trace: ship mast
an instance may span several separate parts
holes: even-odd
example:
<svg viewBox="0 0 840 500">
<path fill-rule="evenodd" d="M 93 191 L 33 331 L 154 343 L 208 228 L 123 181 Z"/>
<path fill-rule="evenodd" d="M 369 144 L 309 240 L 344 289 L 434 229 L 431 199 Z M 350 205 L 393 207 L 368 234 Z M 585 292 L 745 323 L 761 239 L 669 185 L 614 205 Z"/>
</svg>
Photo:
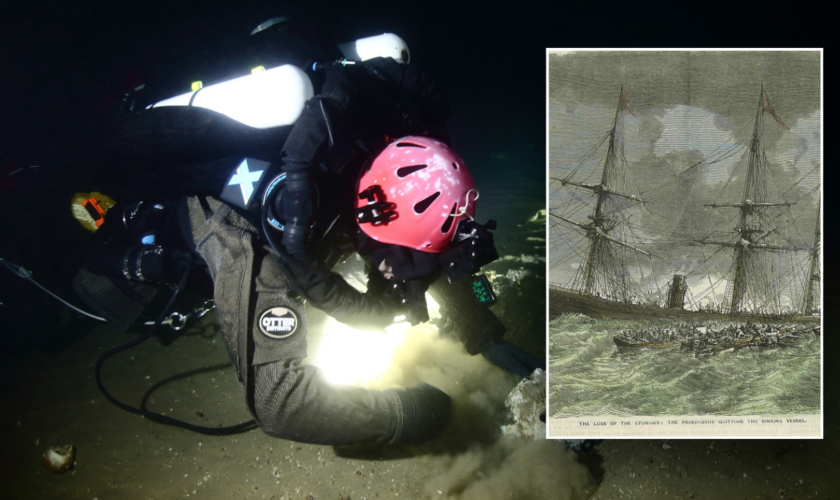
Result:
<svg viewBox="0 0 840 500">
<path fill-rule="evenodd" d="M 591 224 L 583 224 L 559 215 L 551 214 L 555 218 L 584 230 L 591 243 L 585 265 L 582 292 L 587 295 L 592 295 L 596 277 L 596 266 L 608 260 L 609 244 L 613 243 L 651 257 L 650 254 L 607 234 L 616 227 L 610 217 L 610 200 L 616 197 L 644 203 L 644 201 L 634 196 L 621 193 L 614 190 L 619 181 L 619 171 L 616 158 L 624 156 L 624 147 L 621 129 L 623 109 L 633 112 L 626 93 L 622 84 L 620 91 L 619 100 L 612 127 L 609 133 L 608 149 L 600 184 L 589 184 L 571 181 L 568 177 L 563 179 L 555 178 L 564 186 L 569 185 L 593 192 L 598 196 Z M 622 288 L 622 295 L 626 294 Z"/>
<path fill-rule="evenodd" d="M 609 133 L 609 144 L 600 186 L 596 191 L 597 195 L 597 200 L 594 212 L 593 224 L 595 231 L 592 232 L 592 242 L 586 264 L 584 287 L 583 292 L 591 295 L 594 278 L 594 264 L 602 240 L 599 233 L 604 230 L 604 215 L 603 210 L 609 190 L 610 181 L 615 170 L 617 132 L 622 111 L 622 104 L 625 94 L 623 84 L 620 91 L 619 102 L 614 119 L 612 128 Z M 623 140 L 618 136 L 618 145 L 623 155 Z"/>
<path fill-rule="evenodd" d="M 811 252 L 809 271 L 805 291 L 803 314 L 810 314 L 813 308 L 813 283 L 820 280 L 820 276 L 818 272 L 818 265 L 820 246 L 820 207 L 818 204 L 817 211 L 817 219 L 814 240 Z"/>
<path fill-rule="evenodd" d="M 767 166 L 762 139 L 764 132 L 764 111 L 769 112 L 779 123 L 783 125 L 770 105 L 762 83 L 751 143 L 747 175 L 741 202 L 726 204 L 707 204 L 706 206 L 717 208 L 738 208 L 740 212 L 739 222 L 735 230 L 740 238 L 735 243 L 727 242 L 702 241 L 708 243 L 735 248 L 734 267 L 731 283 L 731 294 L 729 312 L 733 314 L 740 312 L 747 286 L 747 273 L 756 250 L 789 250 L 791 248 L 762 243 L 759 240 L 773 232 L 762 229 L 763 209 L 771 207 L 790 206 L 787 202 L 773 203 L 767 202 L 767 184 L 766 180 Z"/>
<path fill-rule="evenodd" d="M 766 186 L 761 175 L 764 167 L 761 160 L 763 151 L 759 151 L 761 143 L 760 138 L 763 131 L 763 108 L 762 103 L 764 90 L 762 84 L 750 148 L 749 165 L 741 205 L 738 207 L 740 211 L 739 225 L 736 229 L 740 236 L 739 244 L 735 249 L 735 260 L 730 308 L 731 313 L 736 313 L 742 298 L 746 280 L 745 271 L 745 260 L 747 256 L 747 249 L 752 240 L 752 235 L 761 229 L 751 224 L 760 222 L 752 214 L 752 207 L 746 203 L 753 201 L 766 202 Z"/>
</svg>

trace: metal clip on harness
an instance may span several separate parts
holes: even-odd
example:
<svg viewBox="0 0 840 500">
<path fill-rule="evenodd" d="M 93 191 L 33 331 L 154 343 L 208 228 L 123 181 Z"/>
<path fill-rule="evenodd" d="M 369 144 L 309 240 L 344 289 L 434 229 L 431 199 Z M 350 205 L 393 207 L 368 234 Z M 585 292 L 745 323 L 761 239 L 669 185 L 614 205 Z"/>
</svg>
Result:
<svg viewBox="0 0 840 500">
<path fill-rule="evenodd" d="M 191 312 L 186 314 L 182 314 L 178 312 L 171 313 L 168 317 L 168 326 L 174 330 L 179 331 L 185 327 L 188 319 L 192 317 L 197 318 L 201 318 L 207 313 L 215 308 L 214 300 L 206 300 L 202 306 L 196 308 Z"/>
</svg>

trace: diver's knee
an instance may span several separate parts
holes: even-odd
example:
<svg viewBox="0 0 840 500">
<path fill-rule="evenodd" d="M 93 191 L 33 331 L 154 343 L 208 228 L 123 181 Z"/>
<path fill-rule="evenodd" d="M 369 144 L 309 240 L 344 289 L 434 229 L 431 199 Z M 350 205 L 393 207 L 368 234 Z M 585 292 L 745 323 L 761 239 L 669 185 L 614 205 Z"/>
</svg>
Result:
<svg viewBox="0 0 840 500">
<path fill-rule="evenodd" d="M 291 435 L 287 432 L 285 432 L 283 427 L 278 427 L 271 425 L 271 418 L 259 420 L 257 421 L 260 422 L 260 430 L 266 435 L 272 438 L 282 439 L 289 440 L 295 440 L 294 436 Z M 266 422 L 265 426 L 262 422 Z"/>
<path fill-rule="evenodd" d="M 283 411 L 283 408 L 278 408 L 276 405 L 270 404 L 270 400 L 262 400 L 256 399 L 254 402 L 254 416 L 259 425 L 262 432 L 270 437 L 274 438 L 294 440 L 298 437 L 294 431 L 298 429 L 290 415 Z"/>
</svg>

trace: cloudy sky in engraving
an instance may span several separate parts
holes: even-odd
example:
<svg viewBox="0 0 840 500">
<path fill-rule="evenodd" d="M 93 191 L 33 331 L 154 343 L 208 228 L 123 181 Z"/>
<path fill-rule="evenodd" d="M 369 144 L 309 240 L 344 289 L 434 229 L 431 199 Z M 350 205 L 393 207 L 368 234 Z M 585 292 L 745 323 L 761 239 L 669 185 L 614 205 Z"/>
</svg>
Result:
<svg viewBox="0 0 840 500">
<path fill-rule="evenodd" d="M 785 217 L 796 220 L 796 228 L 787 227 L 779 233 L 783 240 L 794 245 L 808 240 L 815 222 L 820 180 L 820 52 L 812 51 L 735 52 L 731 51 L 655 51 L 633 52 L 569 51 L 549 54 L 549 166 L 552 177 L 565 177 L 574 170 L 573 181 L 599 182 L 606 142 L 585 163 L 578 162 L 608 132 L 614 119 L 622 84 L 635 114 L 623 113 L 624 152 L 628 167 L 625 187 L 626 193 L 652 200 L 644 209 L 630 209 L 640 240 L 651 241 L 712 237 L 732 239 L 733 211 L 704 209 L 706 202 L 740 202 L 747 160 L 744 152 L 750 139 L 763 85 L 777 114 L 788 128 L 778 125 L 770 115 L 765 115 L 764 149 L 771 169 L 768 184 L 768 199 L 798 203 Z M 561 232 L 564 241 L 551 244 L 551 261 L 563 263 L 551 269 L 551 281 L 563 283 L 573 275 L 587 241 L 574 238 L 574 232 Z M 586 195 L 563 192 L 555 181 L 550 184 L 550 206 L 564 206 L 564 215 L 586 222 L 593 205 L 586 203 Z M 684 272 L 701 256 L 701 250 L 664 246 L 656 250 L 668 264 L 660 270 L 664 281 L 671 272 Z M 677 174 L 709 156 L 721 158 L 716 163 L 692 170 L 691 176 Z M 731 252 L 719 261 L 724 268 Z M 581 201 L 569 209 L 569 201 Z"/>
</svg>

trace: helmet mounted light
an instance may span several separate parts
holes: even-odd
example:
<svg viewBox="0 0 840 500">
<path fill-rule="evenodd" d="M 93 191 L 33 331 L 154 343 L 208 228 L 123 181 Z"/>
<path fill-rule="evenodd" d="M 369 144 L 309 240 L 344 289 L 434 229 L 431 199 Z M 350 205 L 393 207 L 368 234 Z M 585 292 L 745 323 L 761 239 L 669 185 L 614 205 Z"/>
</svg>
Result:
<svg viewBox="0 0 840 500">
<path fill-rule="evenodd" d="M 356 213 L 357 219 L 360 224 L 365 223 L 370 223 L 374 225 L 386 224 L 392 220 L 396 219 L 398 215 L 395 210 L 395 204 L 385 201 L 385 197 L 380 186 L 376 185 L 370 187 L 359 193 L 359 200 L 367 200 L 367 205 L 357 208 Z"/>
</svg>

